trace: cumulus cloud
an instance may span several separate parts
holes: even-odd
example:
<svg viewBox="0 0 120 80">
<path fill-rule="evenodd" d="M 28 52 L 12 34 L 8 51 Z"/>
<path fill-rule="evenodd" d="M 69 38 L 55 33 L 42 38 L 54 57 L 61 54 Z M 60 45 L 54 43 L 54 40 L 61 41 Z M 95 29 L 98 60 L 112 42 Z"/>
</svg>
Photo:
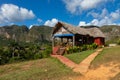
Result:
<svg viewBox="0 0 120 80">
<path fill-rule="evenodd" d="M 42 21 L 42 19 L 38 18 L 37 20 L 40 24 Z"/>
<path fill-rule="evenodd" d="M 29 28 L 30 29 L 35 25 L 30 25 Z"/>
<path fill-rule="evenodd" d="M 111 13 L 110 15 L 114 21 L 115 20 L 116 20 L 120 18 L 120 10 L 119 9 L 117 10 L 116 11 Z"/>
<path fill-rule="evenodd" d="M 109 15 L 108 10 L 105 8 L 104 8 L 101 13 L 92 12 L 92 11 L 87 14 L 87 15 L 91 15 L 95 18 L 99 18 L 97 19 L 103 18 L 108 15 Z"/>
<path fill-rule="evenodd" d="M 48 20 L 43 24 L 47 26 L 53 27 L 57 24 L 55 23 L 58 23 L 58 20 L 55 18 L 51 19 L 53 20 Z"/>
<path fill-rule="evenodd" d="M 100 3 L 106 1 L 104 0 L 91 0 L 93 1 L 89 0 L 82 0 L 80 4 L 80 7 L 83 9 L 89 9 L 94 8 Z"/>
<path fill-rule="evenodd" d="M 79 24 L 79 26 L 86 26 L 87 25 L 86 22 L 82 21 L 80 21 Z"/>
<path fill-rule="evenodd" d="M 64 4 L 65 3 L 67 10 L 71 12 L 71 13 L 82 12 L 83 10 L 87 10 L 91 9 L 96 8 L 102 4 L 100 3 L 104 3 L 108 1 L 113 1 L 111 0 L 91 0 L 93 1 L 89 0 L 63 0 Z"/>
<path fill-rule="evenodd" d="M 87 23 L 83 21 L 81 21 L 79 22 L 79 26 L 92 25 L 100 26 L 105 25 L 109 25 L 116 24 L 115 21 L 117 21 L 120 17 L 120 10 L 118 9 L 113 12 L 110 13 L 106 10 L 108 9 L 103 9 L 101 13 L 96 13 L 94 12 L 90 13 L 93 17 L 94 19 L 91 21 Z M 84 24 L 83 25 L 83 23 L 84 23 Z"/>
<path fill-rule="evenodd" d="M 32 19 L 36 16 L 35 15 L 32 10 L 29 10 L 25 8 L 19 7 L 17 5 L 11 4 L 3 4 L 0 8 L 0 23 L 3 24 L 3 23 L 16 22 L 23 21 L 28 19 Z"/>
</svg>

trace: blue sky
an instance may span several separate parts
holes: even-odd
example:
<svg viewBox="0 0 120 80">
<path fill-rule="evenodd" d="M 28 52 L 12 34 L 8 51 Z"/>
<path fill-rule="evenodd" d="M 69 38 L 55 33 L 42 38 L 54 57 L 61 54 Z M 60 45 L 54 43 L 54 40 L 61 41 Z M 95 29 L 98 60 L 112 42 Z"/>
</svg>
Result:
<svg viewBox="0 0 120 80">
<path fill-rule="evenodd" d="M 116 25 L 120 25 L 120 0 L 0 0 L 0 26 L 7 25 L 15 24 L 22 25 L 28 25 L 26 26 L 35 25 L 46 25 L 53 26 L 59 21 L 67 22 L 76 26 L 93 25 L 98 25 L 98 26 L 115 24 Z"/>
</svg>

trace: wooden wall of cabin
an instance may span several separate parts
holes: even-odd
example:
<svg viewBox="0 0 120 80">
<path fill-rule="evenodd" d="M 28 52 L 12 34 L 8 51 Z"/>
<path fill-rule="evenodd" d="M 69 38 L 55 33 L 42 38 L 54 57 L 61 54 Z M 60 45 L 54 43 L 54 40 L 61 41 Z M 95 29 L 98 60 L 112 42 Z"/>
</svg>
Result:
<svg viewBox="0 0 120 80">
<path fill-rule="evenodd" d="M 105 44 L 105 39 L 101 37 L 98 37 L 94 39 L 94 43 L 95 43 L 99 46 L 101 46 Z"/>
</svg>

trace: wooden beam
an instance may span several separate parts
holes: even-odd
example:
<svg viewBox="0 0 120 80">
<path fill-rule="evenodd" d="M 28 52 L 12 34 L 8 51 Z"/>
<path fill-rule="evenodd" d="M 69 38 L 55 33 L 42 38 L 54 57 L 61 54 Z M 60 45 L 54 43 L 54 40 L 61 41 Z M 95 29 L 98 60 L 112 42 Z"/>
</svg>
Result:
<svg viewBox="0 0 120 80">
<path fill-rule="evenodd" d="M 63 38 L 61 38 L 61 43 L 63 43 Z"/>
<path fill-rule="evenodd" d="M 75 36 L 73 36 L 73 46 L 75 46 Z"/>
<path fill-rule="evenodd" d="M 52 51 L 54 47 L 54 37 L 52 37 Z"/>
<path fill-rule="evenodd" d="M 84 40 L 82 35 L 82 46 L 84 44 Z"/>
</svg>

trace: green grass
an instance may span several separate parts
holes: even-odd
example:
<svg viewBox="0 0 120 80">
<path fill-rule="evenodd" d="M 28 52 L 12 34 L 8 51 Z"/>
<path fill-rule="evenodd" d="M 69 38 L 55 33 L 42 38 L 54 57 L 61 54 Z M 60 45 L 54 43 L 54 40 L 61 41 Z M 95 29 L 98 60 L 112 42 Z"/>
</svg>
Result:
<svg viewBox="0 0 120 80">
<path fill-rule="evenodd" d="M 119 63 L 120 61 L 120 46 L 118 46 L 114 47 L 104 48 L 104 49 L 95 59 L 92 63 L 91 67 L 93 68 L 100 67 L 98 66 L 102 65 L 109 63 L 108 64 L 111 62 L 115 63 Z"/>
<path fill-rule="evenodd" d="M 96 51 L 94 50 L 88 50 L 86 51 L 85 51 L 77 53 L 70 54 L 66 54 L 65 57 L 69 58 L 69 59 L 78 64 L 87 57 L 94 52 Z"/>
<path fill-rule="evenodd" d="M 47 59 L 43 59 L 37 60 L 29 61 L 17 63 L 9 64 L 1 66 L 0 67 L 0 80 L 69 80 L 71 76 L 73 77 L 80 76 L 80 74 L 76 73 L 75 73 L 69 68 L 64 65 L 56 59 L 52 58 L 45 58 Z"/>
</svg>

